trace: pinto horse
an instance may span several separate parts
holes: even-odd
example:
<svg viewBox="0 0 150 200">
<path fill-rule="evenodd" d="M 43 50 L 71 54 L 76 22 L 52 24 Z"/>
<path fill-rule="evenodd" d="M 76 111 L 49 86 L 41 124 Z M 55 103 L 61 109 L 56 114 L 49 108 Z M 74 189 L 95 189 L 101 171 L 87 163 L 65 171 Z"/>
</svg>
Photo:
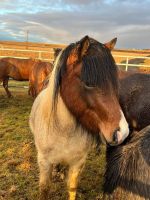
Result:
<svg viewBox="0 0 150 200">
<path fill-rule="evenodd" d="M 124 143 L 119 146 L 115 147 L 111 147 L 107 148 L 107 155 L 106 160 L 107 160 L 105 176 L 104 185 L 104 200 L 146 200 L 150 199 L 150 125 L 145 128 L 140 131 L 141 132 L 132 133 Z"/>
<path fill-rule="evenodd" d="M 29 95 L 30 95 L 35 98 L 40 92 L 43 88 L 43 83 L 45 79 L 51 72 L 53 68 L 53 64 L 48 62 L 46 62 L 38 61 L 34 66 L 30 72 L 29 77 Z"/>
<path fill-rule="evenodd" d="M 3 83 L 3 86 L 6 92 L 8 97 L 11 97 L 11 93 L 8 89 L 8 84 L 9 78 L 13 78 L 14 80 L 21 81 L 28 81 L 29 79 L 30 70 L 31 70 L 33 66 L 36 62 L 35 60 L 31 59 L 21 59 L 6 57 L 8 58 L 4 58 L 0 59 L 0 81 L 4 82 Z"/>
<path fill-rule="evenodd" d="M 68 182 L 69 200 L 76 200 L 76 189 L 79 175 L 84 165 L 87 156 L 92 146 L 100 143 L 100 136 L 104 142 L 105 141 L 111 145 L 119 145 L 128 136 L 129 132 L 128 125 L 119 104 L 118 97 L 118 83 L 117 68 L 114 60 L 108 47 L 112 48 L 115 44 L 116 40 L 112 40 L 106 44 L 102 44 L 91 38 L 86 36 L 76 43 L 71 44 L 62 51 L 57 58 L 56 62 L 49 81 L 48 87 L 39 94 L 35 100 L 32 108 L 29 121 L 31 130 L 34 134 L 35 142 L 38 154 L 38 162 L 40 170 L 40 199 L 44 200 L 48 199 L 48 195 L 51 179 L 52 168 L 53 164 L 64 163 L 69 166 Z"/>
</svg>

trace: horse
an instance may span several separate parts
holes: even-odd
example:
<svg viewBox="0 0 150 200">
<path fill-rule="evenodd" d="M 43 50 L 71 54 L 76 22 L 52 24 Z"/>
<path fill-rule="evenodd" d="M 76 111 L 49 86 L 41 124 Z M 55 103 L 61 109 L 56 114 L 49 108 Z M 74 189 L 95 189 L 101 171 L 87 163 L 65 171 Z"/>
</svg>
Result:
<svg viewBox="0 0 150 200">
<path fill-rule="evenodd" d="M 132 75 L 135 74 L 140 73 L 137 71 L 126 71 L 119 69 L 118 71 L 118 75 L 119 81 Z"/>
<path fill-rule="evenodd" d="M 133 70 L 127 71 L 125 71 L 121 69 L 119 69 L 118 72 L 119 80 L 122 79 L 123 79 L 129 76 L 136 74 L 146 74 L 150 74 L 150 73 L 148 73 L 148 71 L 145 72 L 145 71 L 136 70 L 132 71 Z"/>
<path fill-rule="evenodd" d="M 38 163 L 40 171 L 39 183 L 40 187 L 40 200 L 47 200 L 50 186 L 52 170 L 52 166 L 61 163 L 65 164 L 69 166 L 68 179 L 67 183 L 69 194 L 69 200 L 76 200 L 76 190 L 79 176 L 82 170 L 87 156 L 92 147 L 99 145 L 101 141 L 108 143 L 111 145 L 120 145 L 129 134 L 129 128 L 119 103 L 118 96 L 118 76 L 116 65 L 110 51 L 114 46 L 116 42 L 116 38 L 107 43 L 103 44 L 88 36 L 85 36 L 80 40 L 67 46 L 59 55 L 56 60 L 47 88 L 42 91 L 36 98 L 34 102 L 31 110 L 29 122 L 31 130 L 33 134 L 38 155 Z"/>
<path fill-rule="evenodd" d="M 142 149 L 146 149 L 145 155 L 149 158 L 149 153 L 150 149 L 146 147 L 150 144 L 150 125 L 150 117 L 149 113 L 150 109 L 150 100 L 149 102 L 150 94 L 150 74 L 145 74 L 137 72 L 127 72 L 119 71 L 119 81 L 120 85 L 119 90 L 119 101 L 122 109 L 129 125 L 130 130 L 130 134 L 129 139 L 127 139 L 124 145 L 115 148 L 107 147 L 106 156 L 106 169 L 104 181 L 104 193 L 107 199 L 124 199 L 122 200 L 131 199 L 148 199 L 148 194 L 150 197 L 150 186 L 146 184 L 149 183 L 150 179 L 145 179 L 145 172 L 149 178 L 150 176 L 150 167 L 146 165 L 145 160 L 144 162 L 139 150 L 141 146 L 140 147 L 141 135 L 146 143 L 143 144 Z M 141 175 L 142 183 L 138 181 L 139 172 Z M 129 178 L 134 180 L 134 182 L 129 181 Z M 145 186 L 145 189 L 142 188 Z M 148 126 L 147 128 L 144 127 Z"/>
<path fill-rule="evenodd" d="M 129 125 L 130 131 L 130 132 L 135 131 L 139 131 L 150 124 L 150 114 L 149 116 L 150 109 L 150 100 L 149 102 L 150 96 L 150 74 L 138 73 L 140 72 L 126 71 L 118 70 L 119 86 L 119 102 L 120 104 L 126 119 Z M 49 79 L 47 78 L 44 82 L 44 87 L 47 87 Z"/>
<path fill-rule="evenodd" d="M 0 81 L 4 82 L 3 83 L 3 86 L 5 90 L 8 97 L 10 97 L 12 96 L 10 91 L 8 89 L 8 84 L 9 78 L 13 78 L 14 80 L 21 81 L 28 81 L 29 79 L 30 70 L 31 70 L 33 66 L 36 62 L 35 60 L 31 59 L 22 59 L 7 57 L 8 58 L 4 58 L 0 59 Z"/>
<path fill-rule="evenodd" d="M 34 66 L 30 72 L 29 77 L 29 92 L 28 90 L 29 95 L 30 95 L 34 98 L 38 95 L 43 88 L 43 83 L 45 79 L 51 72 L 53 68 L 53 64 L 48 62 L 46 62 L 38 61 Z"/>
<path fill-rule="evenodd" d="M 139 132 L 132 133 L 124 143 L 114 148 L 109 146 L 107 149 L 107 156 L 106 158 L 107 162 L 106 167 L 106 171 L 104 177 L 104 200 L 142 200 L 146 200 L 150 199 L 150 125 L 143 129 Z"/>
<path fill-rule="evenodd" d="M 149 116 L 150 110 L 150 100 L 149 102 L 150 96 L 150 74 L 134 73 L 128 73 L 124 72 L 124 76 L 123 74 L 119 72 L 119 81 L 120 85 L 119 90 L 119 101 L 122 109 L 129 125 L 131 132 L 134 130 L 139 131 L 150 124 L 150 114 Z"/>
</svg>

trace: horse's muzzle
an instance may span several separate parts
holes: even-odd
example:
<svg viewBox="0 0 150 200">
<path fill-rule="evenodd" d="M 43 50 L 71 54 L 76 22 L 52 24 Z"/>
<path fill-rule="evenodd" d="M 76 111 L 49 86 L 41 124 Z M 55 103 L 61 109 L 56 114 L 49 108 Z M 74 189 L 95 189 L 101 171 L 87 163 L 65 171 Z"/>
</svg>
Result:
<svg viewBox="0 0 150 200">
<path fill-rule="evenodd" d="M 120 144 L 124 141 L 125 137 L 121 132 L 119 127 L 118 129 L 115 130 L 113 134 L 112 140 L 113 141 L 108 144 L 111 146 L 116 146 Z"/>
</svg>

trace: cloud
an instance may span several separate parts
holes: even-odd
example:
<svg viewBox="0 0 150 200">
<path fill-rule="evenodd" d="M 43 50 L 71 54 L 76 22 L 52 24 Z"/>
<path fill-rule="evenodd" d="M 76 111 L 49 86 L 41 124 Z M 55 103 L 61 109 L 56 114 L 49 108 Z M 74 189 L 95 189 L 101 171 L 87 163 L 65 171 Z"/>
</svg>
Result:
<svg viewBox="0 0 150 200">
<path fill-rule="evenodd" d="M 118 38 L 117 48 L 149 48 L 150 45 L 149 40 L 150 27 L 149 25 L 150 17 L 149 13 L 150 1 L 144 0 L 141 2 L 138 0 L 133 1 L 125 0 L 121 1 L 117 0 L 97 0 L 93 1 L 87 0 L 79 1 L 81 0 L 60 0 L 56 1 L 52 0 L 51 1 L 47 0 L 43 1 L 39 0 L 35 1 L 31 0 L 27 4 L 25 0 L 4 0 L 0 5 L 0 29 L 1 27 L 0 39 L 8 38 L 23 41 L 26 39 L 26 31 L 29 30 L 29 40 L 32 41 L 56 43 L 65 43 L 67 44 L 78 40 L 85 35 L 89 35 L 102 42 L 109 40 L 117 36 Z"/>
</svg>

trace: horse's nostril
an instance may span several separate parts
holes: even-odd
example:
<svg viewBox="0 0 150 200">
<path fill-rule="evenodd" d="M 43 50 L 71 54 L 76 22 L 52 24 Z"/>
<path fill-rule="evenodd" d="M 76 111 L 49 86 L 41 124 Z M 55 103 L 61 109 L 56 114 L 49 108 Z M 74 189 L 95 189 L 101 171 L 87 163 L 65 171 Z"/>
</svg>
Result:
<svg viewBox="0 0 150 200">
<path fill-rule="evenodd" d="M 120 129 L 119 128 L 115 130 L 113 134 L 113 142 L 117 144 L 118 142 L 118 134 L 117 133 Z"/>
<path fill-rule="evenodd" d="M 116 143 L 118 142 L 117 132 L 116 131 L 113 135 L 113 142 Z"/>
</svg>

